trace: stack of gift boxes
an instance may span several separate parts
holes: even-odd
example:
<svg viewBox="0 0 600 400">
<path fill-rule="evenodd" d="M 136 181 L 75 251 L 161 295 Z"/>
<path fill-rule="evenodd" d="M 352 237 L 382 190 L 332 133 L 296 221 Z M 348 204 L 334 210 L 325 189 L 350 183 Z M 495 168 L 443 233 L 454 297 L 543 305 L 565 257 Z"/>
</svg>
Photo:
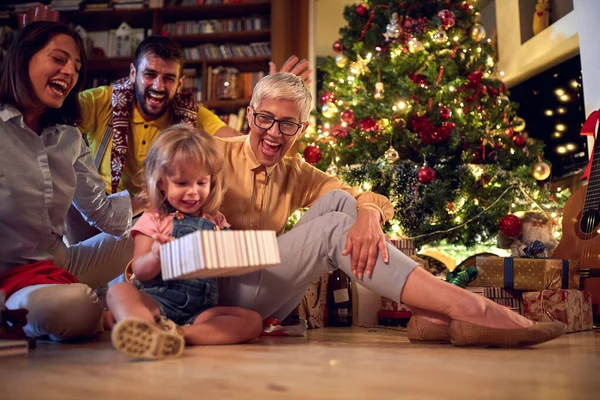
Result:
<svg viewBox="0 0 600 400">
<path fill-rule="evenodd" d="M 488 298 L 495 302 L 506 306 L 532 320 L 542 322 L 559 321 L 567 324 L 567 332 L 573 332 L 589 330 L 593 329 L 591 294 L 580 290 L 580 267 L 578 261 L 570 260 L 535 258 L 487 257 L 476 257 L 476 265 L 478 272 L 476 280 L 469 285 L 468 290 Z"/>
<path fill-rule="evenodd" d="M 395 300 L 385 297 L 381 297 L 381 309 L 378 313 L 378 320 L 380 325 L 405 325 L 408 320 L 411 316 L 411 311 L 409 307 L 399 301 L 399 299 Z M 416 257 L 416 250 L 413 239 L 407 239 L 391 238 L 390 242 L 396 247 L 409 257 Z"/>
</svg>

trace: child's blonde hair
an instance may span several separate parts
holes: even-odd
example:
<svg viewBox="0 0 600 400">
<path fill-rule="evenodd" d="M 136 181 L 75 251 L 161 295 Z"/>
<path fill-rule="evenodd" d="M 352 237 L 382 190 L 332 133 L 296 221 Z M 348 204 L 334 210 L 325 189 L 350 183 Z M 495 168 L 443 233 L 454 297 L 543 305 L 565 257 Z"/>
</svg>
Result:
<svg viewBox="0 0 600 400">
<path fill-rule="evenodd" d="M 204 131 L 184 125 L 175 125 L 162 131 L 153 144 L 145 160 L 142 175 L 144 179 L 140 183 L 142 188 L 138 196 L 143 209 L 155 209 L 162 215 L 168 215 L 165 193 L 159 189 L 159 182 L 164 182 L 166 177 L 174 173 L 174 165 L 189 164 L 206 168 L 211 176 L 211 190 L 202 208 L 202 213 L 213 216 L 218 212 L 222 202 L 224 193 L 223 159 L 222 152 L 218 147 L 215 139 Z"/>
</svg>

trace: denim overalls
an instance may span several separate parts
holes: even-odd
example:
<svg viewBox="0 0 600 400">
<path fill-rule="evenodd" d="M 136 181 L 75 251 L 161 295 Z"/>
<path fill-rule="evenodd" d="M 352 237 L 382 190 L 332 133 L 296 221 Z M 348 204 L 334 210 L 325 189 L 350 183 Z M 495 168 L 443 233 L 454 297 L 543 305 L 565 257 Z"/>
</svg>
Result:
<svg viewBox="0 0 600 400">
<path fill-rule="evenodd" d="M 218 305 L 217 278 L 174 280 L 163 281 L 160 274 L 151 280 L 137 283 L 139 290 L 151 296 L 154 301 L 158 304 L 161 314 L 179 325 L 191 324 L 199 314 L 209 308 Z M 215 224 L 203 218 L 190 216 L 176 211 L 173 220 L 173 227 L 172 236 L 178 238 L 199 230 L 215 230 Z"/>
</svg>

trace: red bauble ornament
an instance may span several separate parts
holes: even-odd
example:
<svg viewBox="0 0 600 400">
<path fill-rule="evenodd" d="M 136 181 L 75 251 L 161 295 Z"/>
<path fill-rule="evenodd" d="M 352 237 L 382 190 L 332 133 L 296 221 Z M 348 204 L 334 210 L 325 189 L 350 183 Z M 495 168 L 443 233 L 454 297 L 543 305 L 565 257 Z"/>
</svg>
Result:
<svg viewBox="0 0 600 400">
<path fill-rule="evenodd" d="M 363 3 L 358 5 L 355 10 L 357 14 L 357 15 L 361 16 L 361 17 L 366 15 L 368 12 L 368 7 L 367 5 Z"/>
<path fill-rule="evenodd" d="M 517 147 L 521 147 L 525 146 L 526 142 L 526 140 L 525 136 L 521 135 L 516 135 L 513 137 L 513 141 L 514 143 Z"/>
<path fill-rule="evenodd" d="M 335 95 L 331 92 L 325 92 L 320 98 L 320 104 L 323 105 L 327 104 L 329 102 L 335 102 Z"/>
<path fill-rule="evenodd" d="M 517 237 L 521 234 L 522 230 L 522 222 L 520 218 L 512 214 L 508 214 L 500 219 L 499 224 L 499 229 L 502 234 L 508 237 Z"/>
<path fill-rule="evenodd" d="M 348 130 L 340 125 L 334 125 L 331 129 L 331 135 L 335 137 L 344 137 L 348 136 Z"/>
<path fill-rule="evenodd" d="M 341 53 L 343 49 L 343 47 L 340 41 L 338 40 L 336 40 L 333 44 L 332 46 L 333 50 L 337 53 Z"/>
<path fill-rule="evenodd" d="M 320 149 L 316 146 L 310 145 L 311 146 L 307 146 L 304 150 L 304 159 L 308 162 L 312 164 L 315 164 L 319 162 L 322 157 L 322 153 Z"/>
<path fill-rule="evenodd" d="M 455 22 L 455 16 L 453 12 L 447 9 L 446 9 L 439 11 L 438 16 L 441 20 L 441 27 L 446 30 L 454 26 Z"/>
<path fill-rule="evenodd" d="M 435 179 L 435 170 L 427 165 L 422 165 L 417 171 L 417 179 L 420 183 L 424 184 L 428 184 L 434 181 Z"/>
<path fill-rule="evenodd" d="M 514 136 L 514 130 L 511 126 L 511 128 L 507 128 L 504 133 L 510 139 L 512 139 Z"/>
<path fill-rule="evenodd" d="M 446 121 L 451 117 L 452 113 L 450 109 L 447 107 L 443 106 L 441 107 L 440 108 L 440 116 L 443 121 Z"/>
<path fill-rule="evenodd" d="M 355 115 L 353 111 L 349 109 L 345 109 L 341 114 L 341 120 L 346 123 L 348 124 L 352 124 L 353 123 L 355 119 Z"/>
<path fill-rule="evenodd" d="M 368 132 L 372 132 L 378 130 L 378 126 L 377 121 L 370 117 L 365 119 L 358 122 L 361 128 L 361 130 Z"/>
</svg>

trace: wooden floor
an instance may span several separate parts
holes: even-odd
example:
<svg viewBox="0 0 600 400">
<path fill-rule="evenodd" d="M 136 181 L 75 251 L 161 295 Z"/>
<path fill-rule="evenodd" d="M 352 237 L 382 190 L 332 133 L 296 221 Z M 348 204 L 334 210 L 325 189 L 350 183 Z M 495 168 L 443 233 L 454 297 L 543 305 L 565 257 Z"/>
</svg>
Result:
<svg viewBox="0 0 600 400">
<path fill-rule="evenodd" d="M 170 399 L 381 399 L 499 399 L 503 400 L 524 399 L 600 399 L 600 335 L 593 332 L 569 334 L 549 343 L 526 349 L 462 349 L 447 345 L 411 345 L 403 332 L 382 328 L 327 328 L 309 331 L 306 338 L 263 337 L 248 345 L 187 348 L 182 358 L 162 361 L 132 361 L 112 350 L 107 333 L 90 342 L 78 344 L 62 344 L 43 342 L 27 357 L 0 358 L 0 399 Z"/>
</svg>

